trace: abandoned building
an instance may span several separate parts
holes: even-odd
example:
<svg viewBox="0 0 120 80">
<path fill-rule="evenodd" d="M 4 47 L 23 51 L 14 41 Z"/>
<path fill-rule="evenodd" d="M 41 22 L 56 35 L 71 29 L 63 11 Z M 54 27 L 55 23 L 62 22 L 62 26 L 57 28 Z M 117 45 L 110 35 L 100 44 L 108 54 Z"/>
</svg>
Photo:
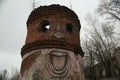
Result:
<svg viewBox="0 0 120 80">
<path fill-rule="evenodd" d="M 82 58 L 84 54 L 81 48 L 79 35 L 81 27 L 80 22 L 75 12 L 68 8 L 64 6 L 56 5 L 52 5 L 48 6 L 42 6 L 32 11 L 27 21 L 27 35 L 25 43 L 21 51 L 22 60 L 20 76 L 20 80 L 84 80 L 84 75 Z"/>
</svg>

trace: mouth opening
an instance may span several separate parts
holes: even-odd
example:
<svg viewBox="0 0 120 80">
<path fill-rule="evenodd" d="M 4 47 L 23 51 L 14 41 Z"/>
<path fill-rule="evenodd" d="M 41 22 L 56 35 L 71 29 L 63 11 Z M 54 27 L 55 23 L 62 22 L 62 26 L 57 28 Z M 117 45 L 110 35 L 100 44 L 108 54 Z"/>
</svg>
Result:
<svg viewBox="0 0 120 80">
<path fill-rule="evenodd" d="M 63 52 L 54 51 L 50 53 L 50 61 L 53 67 L 56 71 L 60 71 L 63 70 L 66 65 L 68 56 L 67 53 Z"/>
</svg>

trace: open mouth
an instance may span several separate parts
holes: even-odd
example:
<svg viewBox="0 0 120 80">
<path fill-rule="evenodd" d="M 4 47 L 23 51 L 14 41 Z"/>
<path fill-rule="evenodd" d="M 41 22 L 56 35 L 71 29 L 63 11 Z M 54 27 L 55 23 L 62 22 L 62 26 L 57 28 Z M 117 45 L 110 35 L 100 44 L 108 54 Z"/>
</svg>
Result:
<svg viewBox="0 0 120 80">
<path fill-rule="evenodd" d="M 68 53 L 63 52 L 53 51 L 50 53 L 50 61 L 52 65 L 55 70 L 59 71 L 63 70 L 66 65 L 67 61 L 67 57 L 68 59 L 67 54 Z"/>
<path fill-rule="evenodd" d="M 48 55 L 46 55 L 45 59 L 46 67 L 48 71 L 52 76 L 57 77 L 63 77 L 67 75 L 68 75 L 68 74 L 70 67 L 69 56 L 68 52 L 65 51 L 53 50 L 51 51 L 50 51 Z"/>
</svg>

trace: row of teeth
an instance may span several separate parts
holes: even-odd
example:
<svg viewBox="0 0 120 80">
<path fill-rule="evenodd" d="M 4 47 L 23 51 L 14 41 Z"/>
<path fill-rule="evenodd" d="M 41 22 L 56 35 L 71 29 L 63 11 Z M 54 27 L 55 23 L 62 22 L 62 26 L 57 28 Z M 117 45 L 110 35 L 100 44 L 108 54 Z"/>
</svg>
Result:
<svg viewBox="0 0 120 80">
<path fill-rule="evenodd" d="M 55 53 L 50 53 L 57 56 L 63 56 L 68 55 L 66 53 L 54 52 Z"/>
</svg>

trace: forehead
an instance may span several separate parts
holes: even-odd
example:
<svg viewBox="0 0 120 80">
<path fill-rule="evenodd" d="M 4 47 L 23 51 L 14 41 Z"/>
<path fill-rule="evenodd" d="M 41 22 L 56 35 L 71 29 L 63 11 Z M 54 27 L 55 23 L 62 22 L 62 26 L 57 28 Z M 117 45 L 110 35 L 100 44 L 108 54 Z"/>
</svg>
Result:
<svg viewBox="0 0 120 80">
<path fill-rule="evenodd" d="M 63 15 L 51 14 L 53 15 L 48 15 L 40 17 L 33 21 L 32 24 L 33 25 L 39 26 L 41 23 L 48 22 L 51 24 L 49 25 L 58 25 L 62 27 L 62 25 L 67 25 L 65 24 L 71 23 L 74 27 L 75 25 L 75 29 L 76 27 L 79 31 L 80 27 L 80 23 L 76 20 L 72 19 L 74 18 L 66 17 Z M 29 26 L 31 26 L 30 24 Z"/>
<path fill-rule="evenodd" d="M 60 21 L 58 22 L 63 21 L 67 21 L 71 20 L 77 22 L 79 24 L 80 24 L 77 16 L 72 10 L 64 6 L 55 5 L 52 5 L 48 6 L 43 6 L 38 8 L 31 12 L 31 13 L 27 21 L 27 25 L 28 25 L 38 19 L 42 19 L 38 21 L 40 21 L 46 19 L 48 19 L 52 21 L 54 20 L 55 21 Z"/>
</svg>

